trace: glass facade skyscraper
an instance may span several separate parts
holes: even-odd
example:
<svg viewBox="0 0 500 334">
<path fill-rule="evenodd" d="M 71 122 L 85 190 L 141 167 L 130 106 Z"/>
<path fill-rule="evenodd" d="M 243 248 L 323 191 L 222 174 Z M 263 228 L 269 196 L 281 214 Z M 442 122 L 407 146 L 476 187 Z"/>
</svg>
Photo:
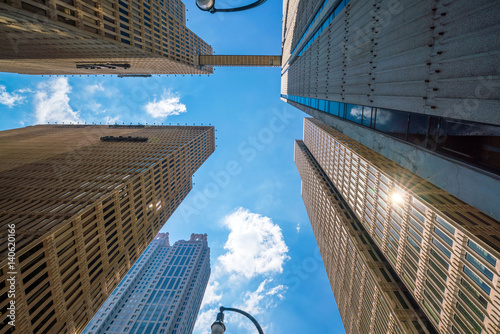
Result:
<svg viewBox="0 0 500 334">
<path fill-rule="evenodd" d="M 207 235 L 192 234 L 189 241 L 176 241 L 173 246 L 169 245 L 168 234 L 159 233 L 102 306 L 83 332 L 85 334 L 103 334 L 122 333 L 139 334 L 143 333 L 188 334 L 192 332 L 210 274 L 210 250 L 207 243 Z"/>
</svg>

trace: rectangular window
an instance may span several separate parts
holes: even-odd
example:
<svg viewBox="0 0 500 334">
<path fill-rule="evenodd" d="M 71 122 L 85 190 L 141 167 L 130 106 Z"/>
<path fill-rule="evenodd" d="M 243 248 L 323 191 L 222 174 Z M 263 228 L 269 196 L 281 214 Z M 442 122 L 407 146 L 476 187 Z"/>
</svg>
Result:
<svg viewBox="0 0 500 334">
<path fill-rule="evenodd" d="M 453 246 L 453 242 L 451 238 L 450 238 L 442 231 L 437 227 L 434 227 L 434 232 L 444 241 L 451 247 Z"/>
<path fill-rule="evenodd" d="M 432 241 L 432 242 L 442 253 L 449 258 L 451 257 L 451 252 L 442 244 L 436 239 L 433 236 Z"/>
<path fill-rule="evenodd" d="M 454 228 L 439 216 L 437 215 L 436 214 L 435 221 L 452 234 L 454 235 L 455 233 L 455 228 Z"/>
<path fill-rule="evenodd" d="M 467 244 L 472 250 L 482 257 L 487 261 L 493 266 L 496 266 L 496 260 L 494 257 L 481 247 L 471 240 L 469 240 Z"/>
<path fill-rule="evenodd" d="M 466 275 L 470 278 L 482 289 L 489 295 L 491 292 L 491 288 L 482 280 L 470 269 L 466 266 L 464 264 L 463 270 Z"/>
<path fill-rule="evenodd" d="M 484 275 L 491 281 L 493 281 L 493 273 L 489 270 L 481 263 L 475 258 L 468 253 L 467 252 L 465 257 L 469 263 L 470 263 Z"/>
</svg>

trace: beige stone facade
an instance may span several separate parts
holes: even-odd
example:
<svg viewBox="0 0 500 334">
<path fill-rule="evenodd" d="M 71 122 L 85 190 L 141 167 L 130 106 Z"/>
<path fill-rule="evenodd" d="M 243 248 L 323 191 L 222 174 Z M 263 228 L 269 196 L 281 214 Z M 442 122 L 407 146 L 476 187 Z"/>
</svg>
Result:
<svg viewBox="0 0 500 334">
<path fill-rule="evenodd" d="M 214 128 L 189 126 L 135 126 L 40 125 L 0 132 L 0 195 L 1 243 L 0 282 L 5 282 L 13 268 L 8 268 L 8 226 L 15 225 L 16 333 L 80 333 L 85 326 L 191 189 L 193 174 L 214 150 Z M 13 333 L 13 328 L 6 321 L 7 306 L 11 298 L 7 298 L 8 285 L 1 285 L 0 289 L 1 333 Z M 106 142 L 100 137 L 108 137 Z"/>
<path fill-rule="evenodd" d="M 354 215 L 336 188 L 326 181 L 326 176 L 302 140 L 295 142 L 295 161 L 302 180 L 302 195 L 309 217 L 324 263 L 345 329 L 347 333 L 435 333 L 422 311 L 412 305 L 408 291 L 400 282 L 398 278 L 371 239 L 368 233 Z"/>
<path fill-rule="evenodd" d="M 314 182 L 315 193 L 307 189 L 302 171 L 304 200 L 313 226 L 320 223 L 321 229 L 315 231 L 320 249 L 327 238 L 323 229 L 330 229 L 341 221 L 332 217 L 314 218 L 320 214 L 338 211 L 333 204 L 315 207 L 323 195 L 316 189 L 328 185 L 338 192 L 338 199 L 328 198 L 330 202 L 340 202 L 349 207 L 352 213 L 369 235 L 375 246 L 383 255 L 385 263 L 391 266 L 437 330 L 441 333 L 498 333 L 500 329 L 500 294 L 499 281 L 500 235 L 499 222 L 381 155 L 315 119 L 306 119 L 304 123 L 304 146 L 324 174 Z M 327 265 L 337 253 L 333 251 L 328 253 L 322 253 L 329 275 L 339 267 Z M 345 292 L 336 293 L 337 302 L 344 304 Z"/>
<path fill-rule="evenodd" d="M 212 54 L 212 48 L 186 27 L 185 8 L 181 0 L 151 0 L 147 1 L 123 0 L 114 1 L 102 0 L 68 0 L 62 1 L 42 0 L 38 1 L 24 0 L 1 0 L 0 5 L 0 71 L 28 74 L 212 74 L 211 66 L 201 66 L 198 61 L 198 54 Z"/>
<path fill-rule="evenodd" d="M 281 56 L 255 55 L 200 55 L 199 60 L 200 65 L 223 66 L 246 66 L 253 67 L 251 66 L 262 67 L 281 67 Z"/>
</svg>

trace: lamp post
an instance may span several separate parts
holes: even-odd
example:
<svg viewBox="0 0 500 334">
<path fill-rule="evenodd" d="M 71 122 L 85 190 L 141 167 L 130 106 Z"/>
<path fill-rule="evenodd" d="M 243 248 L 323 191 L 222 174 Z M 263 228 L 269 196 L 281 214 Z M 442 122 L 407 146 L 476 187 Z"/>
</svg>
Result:
<svg viewBox="0 0 500 334">
<path fill-rule="evenodd" d="M 196 4 L 198 8 L 204 11 L 207 11 L 213 14 L 217 12 L 234 12 L 247 10 L 261 5 L 268 0 L 258 0 L 248 5 L 237 7 L 232 8 L 216 9 L 215 6 L 215 0 L 196 0 Z"/>
<path fill-rule="evenodd" d="M 235 308 L 226 308 L 222 306 L 221 305 L 220 310 L 220 311 L 217 315 L 216 321 L 212 324 L 211 329 L 211 333 L 214 334 L 222 334 L 225 332 L 226 328 L 223 322 L 224 318 L 224 316 L 223 312 L 226 311 L 231 311 L 239 313 L 245 316 L 251 320 L 254 324 L 258 330 L 259 334 L 264 334 L 263 330 L 259 324 L 256 320 L 256 319 L 246 312 Z"/>
</svg>

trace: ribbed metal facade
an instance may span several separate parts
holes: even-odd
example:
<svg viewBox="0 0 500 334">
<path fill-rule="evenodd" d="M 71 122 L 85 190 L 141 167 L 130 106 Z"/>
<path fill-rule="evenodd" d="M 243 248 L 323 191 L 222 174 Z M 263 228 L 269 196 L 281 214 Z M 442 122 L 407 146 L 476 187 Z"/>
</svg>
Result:
<svg viewBox="0 0 500 334">
<path fill-rule="evenodd" d="M 0 213 L 2 237 L 0 245 L 0 282 L 5 282 L 11 270 L 7 265 L 7 226 L 15 224 L 16 333 L 80 333 L 85 326 L 161 228 L 192 187 L 191 176 L 214 150 L 214 127 L 144 126 L 40 125 L 0 132 Z M 0 287 L 0 333 L 11 333 L 15 329 L 5 322 L 8 303 L 7 286 Z M 147 138 L 147 141 L 101 141 L 102 136 Z"/>
<path fill-rule="evenodd" d="M 304 125 L 304 140 L 302 144 L 323 174 L 313 183 L 305 179 L 302 165 L 297 163 L 303 181 L 302 192 L 320 249 L 335 236 L 326 235 L 326 231 L 346 220 L 333 217 L 316 217 L 331 212 L 339 212 L 338 206 L 346 205 L 369 235 L 375 246 L 383 255 L 385 263 L 391 266 L 439 333 L 497 333 L 500 329 L 500 294 L 499 281 L 500 235 L 499 222 L 442 190 L 379 154 L 315 119 L 306 119 Z M 327 265 L 338 253 L 334 250 L 322 252 L 332 285 L 338 284 L 334 273 L 345 264 Z M 326 204 L 319 205 L 326 195 L 317 190 L 329 184 L 339 193 L 336 198 L 329 196 Z M 339 305 L 347 302 L 342 299 L 348 298 L 344 289 L 337 292 L 333 289 Z M 347 330 L 351 331 L 347 320 L 352 316 L 345 312 L 343 317 Z"/>
<path fill-rule="evenodd" d="M 500 125 L 499 103 L 500 97 L 499 80 L 500 42 L 496 35 L 500 27 L 500 4 L 496 1 L 473 2 L 465 0 L 454 1 L 426 0 L 422 1 L 402 0 L 290 0 L 284 2 L 284 19 L 282 79 L 282 94 L 302 96 L 356 104 Z"/>
<path fill-rule="evenodd" d="M 478 2 L 429 0 L 420 1 L 402 0 L 290 0 L 284 2 L 283 42 L 281 96 L 283 100 L 397 163 L 498 220 L 500 216 L 500 208 L 490 198 L 500 198 L 500 81 L 499 77 L 500 43 L 497 34 L 500 28 L 500 2 L 488 0 Z"/>
</svg>

